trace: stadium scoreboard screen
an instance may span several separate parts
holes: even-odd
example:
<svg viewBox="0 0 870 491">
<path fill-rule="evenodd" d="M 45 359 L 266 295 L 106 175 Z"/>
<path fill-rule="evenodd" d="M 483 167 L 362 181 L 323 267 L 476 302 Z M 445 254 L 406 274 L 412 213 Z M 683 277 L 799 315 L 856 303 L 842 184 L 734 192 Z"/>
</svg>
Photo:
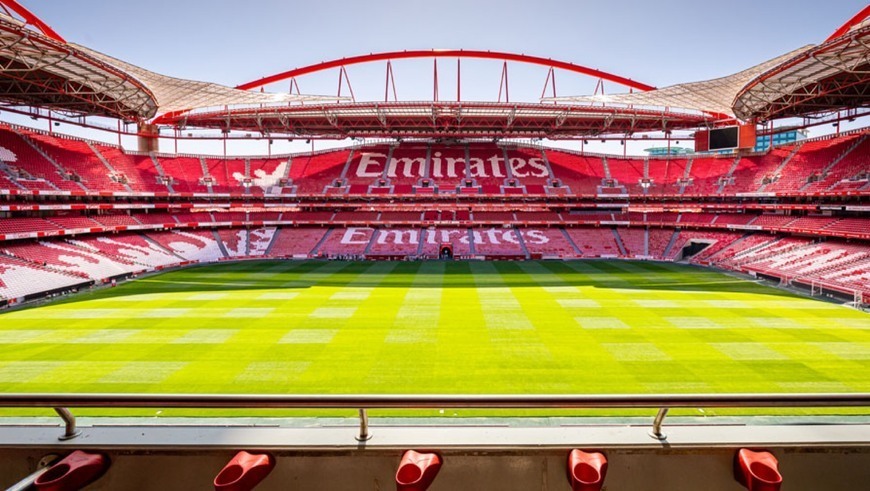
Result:
<svg viewBox="0 0 870 491">
<path fill-rule="evenodd" d="M 696 152 L 716 151 L 755 148 L 757 134 L 755 126 L 751 124 L 746 125 L 738 125 L 699 131 L 694 134 Z"/>
<path fill-rule="evenodd" d="M 718 129 L 714 129 L 709 132 L 709 150 L 713 151 L 718 150 L 733 149 L 738 147 L 739 128 L 736 126 Z"/>
</svg>

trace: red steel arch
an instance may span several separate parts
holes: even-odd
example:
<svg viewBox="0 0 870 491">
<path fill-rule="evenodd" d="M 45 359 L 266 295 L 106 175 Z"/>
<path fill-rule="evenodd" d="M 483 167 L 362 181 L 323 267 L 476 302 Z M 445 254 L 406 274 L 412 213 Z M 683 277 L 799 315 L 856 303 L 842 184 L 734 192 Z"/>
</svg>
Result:
<svg viewBox="0 0 870 491">
<path fill-rule="evenodd" d="M 13 11 L 23 18 L 27 23 L 34 26 L 42 32 L 46 36 L 56 41 L 67 44 L 66 40 L 34 14 L 15 0 L 0 0 L 0 5 Z"/>
<path fill-rule="evenodd" d="M 556 68 L 597 78 L 642 91 L 654 91 L 655 87 L 624 77 L 572 63 L 534 56 L 512 53 L 491 51 L 452 49 L 432 49 L 430 50 L 417 50 L 376 53 L 332 60 L 275 74 L 237 86 L 237 89 L 248 90 L 262 87 L 277 82 L 325 70 L 370 62 L 402 59 L 425 58 L 465 58 L 486 59 L 504 61 L 512 61 Z"/>
<path fill-rule="evenodd" d="M 863 9 L 841 26 L 824 41 L 827 42 L 842 36 L 848 32 L 853 26 L 857 25 L 870 16 L 870 5 L 866 5 Z"/>
</svg>

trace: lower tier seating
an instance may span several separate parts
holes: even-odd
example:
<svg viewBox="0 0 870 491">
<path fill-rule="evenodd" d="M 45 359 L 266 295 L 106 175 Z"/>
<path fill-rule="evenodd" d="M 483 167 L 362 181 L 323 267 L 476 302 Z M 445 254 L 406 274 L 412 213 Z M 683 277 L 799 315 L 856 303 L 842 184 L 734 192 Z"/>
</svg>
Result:
<svg viewBox="0 0 870 491">
<path fill-rule="evenodd" d="M 450 246 L 455 257 L 502 256 L 559 259 L 640 256 L 661 260 L 685 260 L 724 268 L 775 276 L 802 284 L 823 285 L 846 293 L 858 290 L 870 294 L 870 243 L 864 241 L 824 240 L 819 238 L 770 235 L 766 232 L 692 230 L 686 229 L 631 227 L 585 227 L 568 228 L 531 228 L 497 227 L 453 228 L 285 227 L 194 229 L 134 232 L 6 241 L 0 245 L 0 298 L 9 300 L 40 292 L 51 291 L 189 262 L 210 262 L 233 258 L 262 257 L 292 257 L 373 258 L 438 257 L 441 247 Z"/>
</svg>

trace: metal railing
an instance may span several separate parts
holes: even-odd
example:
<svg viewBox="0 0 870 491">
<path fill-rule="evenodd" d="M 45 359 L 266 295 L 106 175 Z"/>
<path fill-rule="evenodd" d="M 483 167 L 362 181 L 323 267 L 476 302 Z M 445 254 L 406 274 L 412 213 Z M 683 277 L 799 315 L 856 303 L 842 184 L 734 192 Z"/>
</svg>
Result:
<svg viewBox="0 0 870 491">
<path fill-rule="evenodd" d="M 52 407 L 65 422 L 65 433 L 59 438 L 65 440 L 77 437 L 82 432 L 77 429 L 75 417 L 67 408 L 192 408 L 215 409 L 355 409 L 359 411 L 359 431 L 356 438 L 361 441 L 371 439 L 367 409 L 439 409 L 454 408 L 477 409 L 595 409 L 658 408 L 650 434 L 653 439 L 667 440 L 661 426 L 670 408 L 751 408 L 870 407 L 870 393 L 798 394 L 683 394 L 661 395 L 631 394 L 597 395 L 272 395 L 252 394 L 23 394 L 7 393 L 0 395 L 0 407 Z"/>
</svg>

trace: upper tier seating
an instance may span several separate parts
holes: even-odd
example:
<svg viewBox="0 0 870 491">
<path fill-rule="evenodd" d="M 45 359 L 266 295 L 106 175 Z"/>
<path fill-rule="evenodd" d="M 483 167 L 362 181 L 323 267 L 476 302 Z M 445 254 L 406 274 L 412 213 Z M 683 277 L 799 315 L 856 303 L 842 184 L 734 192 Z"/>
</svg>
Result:
<svg viewBox="0 0 870 491">
<path fill-rule="evenodd" d="M 88 144 L 82 140 L 61 138 L 44 135 L 40 133 L 31 133 L 26 136 L 49 156 L 62 168 L 79 176 L 82 182 L 88 189 L 96 191 L 115 191 L 120 192 L 129 191 L 128 187 L 112 179 L 109 168 L 103 163 Z"/>
<path fill-rule="evenodd" d="M 679 194 L 681 187 L 679 181 L 684 178 L 687 162 L 686 160 L 658 159 L 650 158 L 646 165 L 648 170 L 646 178 L 650 180 L 647 190 L 647 194 L 652 195 L 663 195 L 661 194 L 674 195 Z M 629 188 L 629 192 L 633 194 L 643 194 L 643 187 L 639 184 Z"/>
<path fill-rule="evenodd" d="M 575 154 L 551 149 L 546 151 L 547 157 L 554 176 L 562 182 L 563 186 L 567 186 L 573 194 L 596 194 L 605 176 L 602 158 L 587 156 L 582 156 Z"/>
<path fill-rule="evenodd" d="M 734 160 L 734 156 L 705 156 L 693 158 L 689 175 L 690 183 L 684 188 L 683 195 L 698 196 L 717 195 L 722 183 L 722 179 L 726 177 L 733 164 Z"/>
<path fill-rule="evenodd" d="M 732 175 L 734 181 L 727 184 L 724 190 L 724 194 L 730 194 L 742 192 L 755 192 L 762 188 L 765 179 L 773 175 L 778 167 L 783 163 L 790 153 L 790 149 L 786 148 L 776 148 L 765 154 L 748 156 L 742 157 Z"/>
<path fill-rule="evenodd" d="M 867 173 L 870 173 L 870 137 L 864 135 L 862 140 L 856 148 L 851 148 L 854 142 L 852 141 L 847 141 L 840 145 L 835 146 L 831 153 L 839 152 L 837 156 L 842 155 L 843 152 L 850 151 L 843 158 L 827 171 L 824 175 L 820 175 L 818 180 L 809 184 L 800 191 L 808 193 L 819 191 L 824 191 L 832 188 L 845 179 L 849 179 L 864 173 L 866 179 Z"/>
<path fill-rule="evenodd" d="M 248 163 L 250 175 L 248 176 L 250 179 L 249 194 L 256 195 L 262 195 L 267 193 L 274 194 L 282 194 L 283 191 L 282 180 L 287 179 L 289 171 L 287 160 L 271 159 L 249 159 Z M 232 173 L 233 178 L 235 181 L 235 175 Z"/>
<path fill-rule="evenodd" d="M 517 186 L 524 186 L 527 194 L 545 194 L 545 188 L 553 177 L 541 151 L 537 149 L 518 147 L 516 148 L 507 148 L 508 162 L 508 168 Z"/>
<path fill-rule="evenodd" d="M 299 156 L 292 159 L 289 172 L 289 177 L 297 188 L 297 194 L 304 195 L 323 195 L 327 186 L 333 186 L 336 180 L 340 178 L 350 154 L 350 150 L 340 150 L 311 156 Z"/>
<path fill-rule="evenodd" d="M 473 180 L 467 174 L 468 167 L 467 162 L 466 145 L 444 146 L 442 145 L 431 148 L 431 160 L 429 177 L 437 189 L 438 194 L 446 194 L 450 195 L 458 193 L 457 188 L 461 186 L 465 187 L 467 181 Z"/>
<path fill-rule="evenodd" d="M 110 227 L 122 226 L 139 225 L 140 223 L 131 216 L 123 213 L 114 214 L 92 215 L 90 218 L 94 221 L 103 226 Z"/>
<path fill-rule="evenodd" d="M 644 159 L 625 159 L 613 157 L 607 157 L 607 166 L 610 172 L 611 178 L 620 186 L 632 193 L 637 194 L 643 194 L 643 190 L 640 184 L 645 177 L 644 166 Z"/>
<path fill-rule="evenodd" d="M 204 176 L 201 162 L 199 158 L 183 157 L 177 157 L 173 158 L 165 157 L 160 157 L 158 160 L 165 173 L 173 179 L 171 185 L 175 192 L 182 193 L 208 193 L 208 187 L 202 184 L 202 180 Z"/>
<path fill-rule="evenodd" d="M 249 195 L 278 194 L 320 195 L 327 194 L 447 194 L 486 195 L 607 194 L 704 196 L 753 192 L 804 193 L 837 191 L 870 192 L 867 180 L 870 138 L 864 133 L 811 141 L 736 158 L 732 155 L 700 155 L 689 158 L 631 158 L 584 155 L 565 150 L 513 146 L 503 147 L 492 143 L 424 144 L 414 141 L 391 146 L 377 145 L 321 152 L 316 155 L 254 159 L 128 154 L 115 146 L 0 126 L 0 147 L 6 150 L 0 170 L 0 188 L 75 191 L 213 193 Z"/>
<path fill-rule="evenodd" d="M 783 171 L 783 175 L 795 183 L 791 185 L 782 185 L 786 189 L 796 189 L 802 192 L 814 192 L 825 191 L 841 180 L 850 178 L 870 168 L 870 145 L 866 136 L 852 134 L 836 140 L 823 140 L 807 142 L 801 150 Z M 852 149 L 859 138 L 864 138 L 857 148 Z M 834 164 L 835 161 L 849 150 L 845 157 Z"/>
<path fill-rule="evenodd" d="M 166 185 L 159 181 L 160 174 L 151 157 L 147 155 L 135 155 L 127 154 L 117 147 L 95 144 L 97 150 L 112 166 L 124 183 L 136 192 L 156 192 L 165 193 L 169 191 Z"/>
<path fill-rule="evenodd" d="M 60 227 L 44 219 L 35 217 L 27 218 L 0 218 L 0 234 L 11 234 L 32 232 L 45 231 L 55 231 L 60 230 Z"/>
<path fill-rule="evenodd" d="M 63 191 L 81 191 L 85 189 L 80 184 L 69 179 L 69 172 L 60 169 L 33 148 L 32 142 L 28 143 L 23 137 L 7 127 L 0 125 L 0 149 L 6 149 L 0 156 L 0 160 L 10 168 L 21 169 L 24 175 L 34 178 L 47 180 L 52 184 L 47 187 Z"/>
</svg>

